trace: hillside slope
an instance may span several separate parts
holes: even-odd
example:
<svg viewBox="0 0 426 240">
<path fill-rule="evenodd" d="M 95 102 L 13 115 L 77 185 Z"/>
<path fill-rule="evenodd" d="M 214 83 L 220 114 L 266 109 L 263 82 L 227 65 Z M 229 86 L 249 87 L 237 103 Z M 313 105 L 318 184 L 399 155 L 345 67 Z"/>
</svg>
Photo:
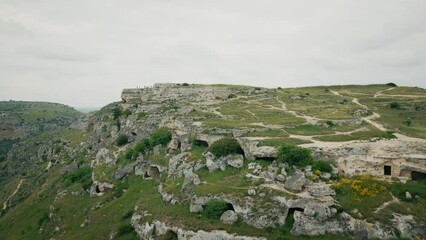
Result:
<svg viewBox="0 0 426 240">
<path fill-rule="evenodd" d="M 283 89 L 269 89 L 254 87 L 219 85 L 157 84 L 150 88 L 123 90 L 121 101 L 106 106 L 86 120 L 70 121 L 74 123 L 56 131 L 43 131 L 27 138 L 24 143 L 9 142 L 4 144 L 13 147 L 7 154 L 7 172 L 17 169 L 1 190 L 1 200 L 7 203 L 0 219 L 0 235 L 6 239 L 260 239 L 313 239 L 352 238 L 375 239 L 424 238 L 426 226 L 426 93 L 424 89 L 385 85 L 353 86 L 329 86 Z M 13 167 L 28 161 L 32 169 Z M 71 119 L 79 114 L 64 113 L 64 119 Z M 24 111 L 23 116 L 34 115 Z"/>
</svg>

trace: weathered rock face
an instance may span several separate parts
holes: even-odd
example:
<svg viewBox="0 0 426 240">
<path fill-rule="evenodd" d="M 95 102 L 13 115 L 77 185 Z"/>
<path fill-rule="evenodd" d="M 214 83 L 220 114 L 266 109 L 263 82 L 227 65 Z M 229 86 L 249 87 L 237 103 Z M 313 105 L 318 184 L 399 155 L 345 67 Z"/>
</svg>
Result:
<svg viewBox="0 0 426 240">
<path fill-rule="evenodd" d="M 156 239 L 168 233 L 177 237 L 177 239 L 188 240 L 202 240 L 206 239 L 217 240 L 245 240 L 266 239 L 264 238 L 258 238 L 241 236 L 237 236 L 234 234 L 230 234 L 225 231 L 216 230 L 209 232 L 204 231 L 200 230 L 196 232 L 182 229 L 177 227 L 171 227 L 159 221 L 155 220 L 151 223 L 143 221 L 144 217 L 140 214 L 134 214 L 131 219 L 131 223 L 138 235 L 142 239 Z"/>
<path fill-rule="evenodd" d="M 296 171 L 294 175 L 292 176 L 287 177 L 285 184 L 285 187 L 292 190 L 301 191 L 306 182 L 305 179 L 305 175 L 304 173 L 300 171 Z"/>
<path fill-rule="evenodd" d="M 220 219 L 224 224 L 231 224 L 235 223 L 238 219 L 238 218 L 237 214 L 233 211 L 232 210 L 229 210 L 225 211 L 222 215 Z"/>
<path fill-rule="evenodd" d="M 103 164 L 114 164 L 115 162 L 115 160 L 110 156 L 109 151 L 109 150 L 105 148 L 101 148 L 96 155 L 95 162 L 96 165 Z"/>
<path fill-rule="evenodd" d="M 347 144 L 343 146 L 336 146 L 336 144 L 323 144 L 323 147 L 315 147 L 315 144 L 307 144 L 303 146 L 309 147 L 312 146 L 313 154 L 317 159 L 326 159 L 335 160 L 341 173 L 349 176 L 353 176 L 365 174 L 382 177 L 387 175 L 393 177 L 401 177 L 411 179 L 413 171 L 426 175 L 426 146 L 424 141 L 420 141 L 408 139 L 406 140 L 384 140 L 373 142 L 355 142 Z"/>
<path fill-rule="evenodd" d="M 122 179 L 128 175 L 128 174 L 132 173 L 134 169 L 134 165 L 132 164 L 126 166 L 118 168 L 114 173 L 114 179 Z"/>
<path fill-rule="evenodd" d="M 225 100 L 231 97 L 231 91 L 225 88 L 205 87 L 183 86 L 176 84 L 156 84 L 152 87 L 132 89 L 124 89 L 122 92 L 121 97 L 124 102 L 140 101 L 144 102 L 150 100 L 160 101 L 164 100 L 173 99 L 184 101 L 198 102 L 203 101 L 210 100 L 208 101 L 217 100 Z"/>
<path fill-rule="evenodd" d="M 330 188 L 330 186 L 326 184 L 322 183 L 316 183 L 307 187 L 308 192 L 313 196 L 316 197 L 333 196 L 336 194 L 334 190 Z"/>
<path fill-rule="evenodd" d="M 90 194 L 90 196 L 102 196 L 104 193 L 105 192 L 113 188 L 115 186 L 112 184 L 104 182 L 94 181 L 91 187 L 89 192 Z"/>
<path fill-rule="evenodd" d="M 274 147 L 266 146 L 262 146 L 258 147 L 257 145 L 259 144 L 259 140 L 243 137 L 237 139 L 240 145 L 244 152 L 245 157 L 250 160 L 263 159 L 275 159 L 277 156 L 277 151 Z"/>
</svg>

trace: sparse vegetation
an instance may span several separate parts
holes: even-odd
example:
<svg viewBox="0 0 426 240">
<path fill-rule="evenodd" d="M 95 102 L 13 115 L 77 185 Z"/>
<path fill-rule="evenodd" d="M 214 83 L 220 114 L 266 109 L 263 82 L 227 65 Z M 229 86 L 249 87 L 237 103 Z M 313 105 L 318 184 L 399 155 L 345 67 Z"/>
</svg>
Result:
<svg viewBox="0 0 426 240">
<path fill-rule="evenodd" d="M 221 215 L 226 211 L 228 210 L 229 206 L 229 204 L 225 201 L 217 199 L 212 199 L 214 200 L 210 200 L 204 207 L 204 209 L 202 213 L 203 216 L 209 219 L 220 219 Z"/>
<path fill-rule="evenodd" d="M 127 144 L 129 139 L 129 136 L 125 134 L 120 134 L 116 139 L 115 143 L 116 143 L 117 146 L 122 146 Z"/>
<path fill-rule="evenodd" d="M 92 183 L 92 179 L 91 176 L 92 170 L 90 167 L 85 166 L 78 168 L 75 172 L 67 173 L 65 176 L 65 184 L 68 186 L 75 183 L 79 183 L 82 185 L 83 189 L 89 189 Z"/>
<path fill-rule="evenodd" d="M 225 138 L 218 140 L 211 145 L 209 149 L 209 151 L 218 157 L 223 156 L 225 156 L 231 154 L 242 154 L 244 153 L 241 147 L 236 139 L 232 138 Z"/>
<path fill-rule="evenodd" d="M 288 163 L 291 166 L 303 167 L 310 164 L 312 162 L 313 158 L 312 158 L 310 150 L 306 148 L 296 147 L 298 146 L 283 144 L 280 148 L 278 152 L 278 160 L 284 162 Z"/>
</svg>

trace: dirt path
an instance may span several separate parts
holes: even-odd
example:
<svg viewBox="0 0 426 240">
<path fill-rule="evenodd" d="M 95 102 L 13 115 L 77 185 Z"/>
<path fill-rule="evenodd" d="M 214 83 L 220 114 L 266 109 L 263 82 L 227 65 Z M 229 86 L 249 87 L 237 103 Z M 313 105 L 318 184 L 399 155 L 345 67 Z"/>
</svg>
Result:
<svg viewBox="0 0 426 240">
<path fill-rule="evenodd" d="M 305 191 L 298 193 L 294 193 L 287 190 L 283 187 L 281 187 L 276 184 L 263 184 L 264 187 L 279 191 L 283 192 L 290 195 L 297 196 L 303 198 L 313 198 L 307 191 L 306 189 Z"/>
<path fill-rule="evenodd" d="M 389 201 L 384 203 L 375 210 L 374 211 L 373 213 L 377 213 L 384 209 L 385 208 L 392 203 L 396 203 L 399 202 L 399 199 L 392 195 L 392 199 Z"/>
<path fill-rule="evenodd" d="M 276 99 L 280 104 L 281 102 L 281 110 L 285 111 L 286 112 L 291 114 L 296 117 L 303 118 L 310 124 L 316 125 L 321 119 L 319 119 L 315 117 L 313 117 L 298 113 L 299 112 L 293 111 L 288 109 L 285 102 L 280 99 L 278 95 L 276 98 Z"/>
<path fill-rule="evenodd" d="M 3 204 L 3 210 L 7 210 L 6 209 L 8 205 L 9 200 L 16 194 L 24 180 L 25 179 L 21 179 L 14 192 L 7 198 Z"/>
</svg>

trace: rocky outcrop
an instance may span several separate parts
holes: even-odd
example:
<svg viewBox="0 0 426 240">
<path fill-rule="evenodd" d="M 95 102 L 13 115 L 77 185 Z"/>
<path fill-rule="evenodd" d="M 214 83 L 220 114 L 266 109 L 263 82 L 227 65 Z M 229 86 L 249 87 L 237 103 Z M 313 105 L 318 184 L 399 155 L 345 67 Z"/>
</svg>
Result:
<svg viewBox="0 0 426 240">
<path fill-rule="evenodd" d="M 300 191 L 301 191 L 306 182 L 305 175 L 304 173 L 299 170 L 297 170 L 292 176 L 288 176 L 285 182 L 285 187 L 291 190 Z"/>
<path fill-rule="evenodd" d="M 221 221 L 225 224 L 231 224 L 235 223 L 238 219 L 238 217 L 236 213 L 235 212 L 231 210 L 228 210 L 224 212 L 220 218 Z"/>
<path fill-rule="evenodd" d="M 109 151 L 109 150 L 105 148 L 101 148 L 97 153 L 95 159 L 94 164 L 92 162 L 92 165 L 108 164 L 115 164 L 116 160 L 115 160 L 110 156 Z"/>
<path fill-rule="evenodd" d="M 145 239 L 155 239 L 165 235 L 167 233 L 170 235 L 174 235 L 177 239 L 188 240 L 201 240 L 205 239 L 220 240 L 262 240 L 266 238 L 256 238 L 252 237 L 238 236 L 234 234 L 230 234 L 225 231 L 220 230 L 216 230 L 209 232 L 199 230 L 196 232 L 176 227 L 167 226 L 165 223 L 155 220 L 150 223 L 148 222 L 144 222 L 144 216 L 141 214 L 134 214 L 131 219 L 131 223 L 140 238 Z"/>
<path fill-rule="evenodd" d="M 153 101 L 161 101 L 165 100 L 172 99 L 183 101 L 195 102 L 208 101 L 221 101 L 226 100 L 231 97 L 231 90 L 224 88 L 208 87 L 206 86 L 201 88 L 196 86 L 190 86 L 192 85 L 184 86 L 170 83 L 168 84 L 156 84 L 152 87 L 141 88 L 131 89 L 123 89 L 121 96 L 123 102 L 128 103 L 142 101 L 140 102 Z"/>
</svg>

